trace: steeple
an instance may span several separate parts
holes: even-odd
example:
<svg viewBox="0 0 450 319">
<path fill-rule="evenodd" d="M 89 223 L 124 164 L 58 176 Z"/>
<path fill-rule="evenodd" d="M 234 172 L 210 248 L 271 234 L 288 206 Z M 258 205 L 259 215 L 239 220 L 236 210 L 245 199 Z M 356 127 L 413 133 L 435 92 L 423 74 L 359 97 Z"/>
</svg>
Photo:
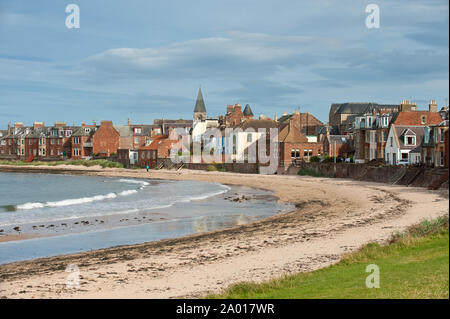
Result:
<svg viewBox="0 0 450 319">
<path fill-rule="evenodd" d="M 199 88 L 199 89 L 195 106 L 194 111 L 194 120 L 205 120 L 206 118 L 206 109 L 202 94 L 201 88 Z"/>
<path fill-rule="evenodd" d="M 243 112 L 243 115 L 247 117 L 253 117 L 254 115 L 251 109 L 249 104 L 246 104 L 245 108 Z"/>
</svg>

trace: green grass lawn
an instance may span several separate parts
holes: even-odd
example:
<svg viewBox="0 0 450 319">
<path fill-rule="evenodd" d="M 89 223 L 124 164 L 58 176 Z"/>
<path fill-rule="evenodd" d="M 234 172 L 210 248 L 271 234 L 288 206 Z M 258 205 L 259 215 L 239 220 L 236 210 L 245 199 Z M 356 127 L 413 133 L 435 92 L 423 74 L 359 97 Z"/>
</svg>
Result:
<svg viewBox="0 0 450 319">
<path fill-rule="evenodd" d="M 345 255 L 338 264 L 312 272 L 287 276 L 259 284 L 251 283 L 242 283 L 229 287 L 222 295 L 209 295 L 208 298 L 273 298 L 278 299 L 303 298 L 449 298 L 449 242 L 448 217 L 443 217 L 430 221 L 424 221 L 420 224 L 412 227 L 403 234 L 396 234 L 388 245 L 368 244 L 359 251 Z M 368 275 L 365 271 L 368 264 L 375 264 L 379 267 L 380 275 L 380 288 L 367 288 L 365 282 Z"/>
</svg>

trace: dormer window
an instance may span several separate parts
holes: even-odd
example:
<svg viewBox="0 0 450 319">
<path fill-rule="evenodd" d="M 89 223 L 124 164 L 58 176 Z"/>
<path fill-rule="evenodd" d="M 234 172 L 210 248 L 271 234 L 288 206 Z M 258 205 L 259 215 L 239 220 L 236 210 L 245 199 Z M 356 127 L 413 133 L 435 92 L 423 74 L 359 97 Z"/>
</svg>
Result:
<svg viewBox="0 0 450 319">
<path fill-rule="evenodd" d="M 405 145 L 410 146 L 415 146 L 416 144 L 416 137 L 414 136 L 405 136 Z"/>
<path fill-rule="evenodd" d="M 424 114 L 421 118 L 421 124 L 426 124 L 426 117 Z"/>
<path fill-rule="evenodd" d="M 141 134 L 141 128 L 134 128 L 134 133 L 137 134 Z"/>
<path fill-rule="evenodd" d="M 90 128 L 84 128 L 85 133 L 90 133 Z"/>
</svg>

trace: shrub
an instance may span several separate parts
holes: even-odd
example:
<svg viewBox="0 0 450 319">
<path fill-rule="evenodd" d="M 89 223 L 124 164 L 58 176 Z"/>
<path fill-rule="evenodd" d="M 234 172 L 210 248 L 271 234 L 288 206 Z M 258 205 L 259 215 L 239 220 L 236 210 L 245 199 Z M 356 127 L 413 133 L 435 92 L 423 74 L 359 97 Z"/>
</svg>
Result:
<svg viewBox="0 0 450 319">
<path fill-rule="evenodd" d="M 320 162 L 320 158 L 317 156 L 313 156 L 310 158 L 310 162 Z"/>
<path fill-rule="evenodd" d="M 208 171 L 217 171 L 217 169 L 215 165 L 208 165 L 206 169 Z"/>
<path fill-rule="evenodd" d="M 325 176 L 323 174 L 312 169 L 304 168 L 300 168 L 297 174 L 301 176 L 310 176 L 317 177 L 321 177 Z"/>
</svg>

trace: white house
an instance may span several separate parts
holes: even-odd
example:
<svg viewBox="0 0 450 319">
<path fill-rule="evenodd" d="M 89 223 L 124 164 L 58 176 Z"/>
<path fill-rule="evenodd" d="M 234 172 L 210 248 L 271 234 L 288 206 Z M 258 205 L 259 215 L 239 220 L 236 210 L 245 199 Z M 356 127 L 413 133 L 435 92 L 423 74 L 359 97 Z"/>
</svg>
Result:
<svg viewBox="0 0 450 319">
<path fill-rule="evenodd" d="M 421 146 L 424 134 L 424 126 L 398 126 L 393 124 L 390 128 L 385 148 L 385 162 L 394 165 L 404 164 L 411 165 L 420 163 L 421 159 Z"/>
</svg>

